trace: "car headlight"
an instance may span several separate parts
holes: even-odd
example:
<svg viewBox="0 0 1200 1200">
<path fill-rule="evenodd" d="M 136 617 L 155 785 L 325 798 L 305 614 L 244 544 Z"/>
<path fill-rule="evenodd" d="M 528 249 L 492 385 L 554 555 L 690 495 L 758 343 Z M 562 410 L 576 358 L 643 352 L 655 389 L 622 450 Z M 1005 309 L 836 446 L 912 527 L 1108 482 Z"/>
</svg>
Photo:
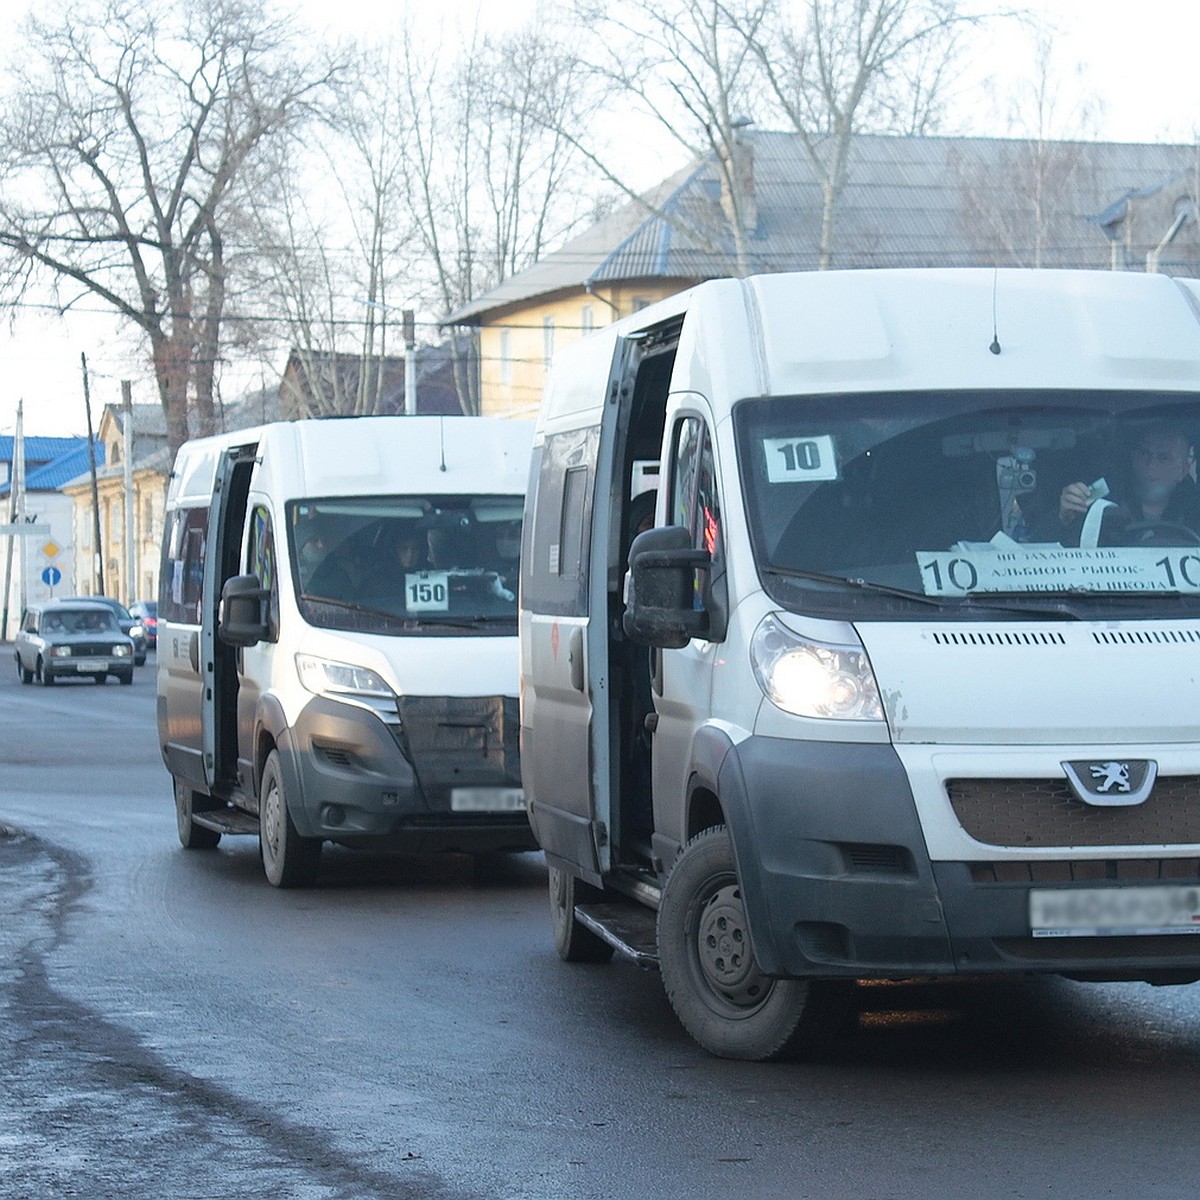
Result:
<svg viewBox="0 0 1200 1200">
<path fill-rule="evenodd" d="M 145 630 L 143 625 L 139 624 L 134 624 L 130 629 L 129 636 L 134 639 L 144 636 Z"/>
<path fill-rule="evenodd" d="M 131 655 L 131 646 L 124 644 L 113 645 L 111 653 L 115 657 L 126 657 Z"/>
<path fill-rule="evenodd" d="M 295 659 L 300 681 L 305 688 L 314 694 L 368 700 L 394 701 L 394 693 L 384 680 L 373 670 L 357 665 L 334 661 L 307 654 L 296 654 Z"/>
<path fill-rule="evenodd" d="M 72 653 L 71 647 L 64 645 L 57 645 L 49 648 L 49 656 L 55 658 L 70 657 Z"/>
<path fill-rule="evenodd" d="M 750 656 L 756 679 L 768 699 L 785 711 L 807 717 L 850 720 L 884 720 L 877 686 L 869 660 L 861 645 L 823 643 L 798 635 L 787 628 L 772 616 L 766 616 L 751 638 Z"/>
</svg>

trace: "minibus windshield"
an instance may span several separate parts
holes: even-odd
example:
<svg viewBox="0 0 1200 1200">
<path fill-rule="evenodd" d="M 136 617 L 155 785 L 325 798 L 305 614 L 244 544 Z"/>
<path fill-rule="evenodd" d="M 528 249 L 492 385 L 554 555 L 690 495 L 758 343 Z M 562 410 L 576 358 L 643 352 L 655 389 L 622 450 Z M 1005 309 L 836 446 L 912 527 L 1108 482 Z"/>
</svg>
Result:
<svg viewBox="0 0 1200 1200">
<path fill-rule="evenodd" d="M 734 424 L 752 545 L 765 590 L 780 604 L 848 616 L 929 615 L 930 607 L 989 615 L 1013 609 L 1069 615 L 1200 610 L 1200 498 L 1193 445 L 1200 434 L 1200 393 L 981 391 L 747 399 L 735 407 Z"/>
<path fill-rule="evenodd" d="M 410 495 L 304 499 L 287 505 L 292 574 L 301 613 L 310 624 L 333 629 L 401 635 L 511 634 L 515 632 L 517 580 L 520 552 L 522 497 L 501 495 Z"/>
</svg>

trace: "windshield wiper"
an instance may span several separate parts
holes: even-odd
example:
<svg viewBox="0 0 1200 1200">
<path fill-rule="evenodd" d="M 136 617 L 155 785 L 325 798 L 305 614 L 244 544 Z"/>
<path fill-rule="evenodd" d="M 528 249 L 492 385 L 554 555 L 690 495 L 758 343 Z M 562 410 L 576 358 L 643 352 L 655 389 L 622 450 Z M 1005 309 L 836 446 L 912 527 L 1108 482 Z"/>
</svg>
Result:
<svg viewBox="0 0 1200 1200">
<path fill-rule="evenodd" d="M 423 627 L 432 629 L 440 628 L 472 630 L 490 622 L 515 622 L 516 618 L 515 613 L 511 615 L 497 614 L 492 616 L 479 614 L 470 617 L 447 620 L 431 619 L 422 622 Z"/>
<path fill-rule="evenodd" d="M 945 610 L 949 608 L 1024 613 L 1079 619 L 1079 615 L 1060 604 L 1050 608 L 1043 604 L 1026 604 L 1024 594 L 992 593 L 957 596 L 932 596 L 855 577 L 846 577 L 808 570 L 767 565 L 766 570 L 785 577 L 843 586 L 859 591 L 895 597 Z"/>
<path fill-rule="evenodd" d="M 946 608 L 947 598 L 927 595 L 854 577 L 846 577 L 816 571 L 765 564 L 765 569 L 771 573 L 791 578 L 827 584 L 871 593 L 891 596 L 939 608 Z"/>
<path fill-rule="evenodd" d="M 301 599 L 309 602 L 327 605 L 354 612 L 400 621 L 408 620 L 405 614 L 365 605 L 355 601 L 351 601 L 304 592 L 301 592 Z"/>
</svg>

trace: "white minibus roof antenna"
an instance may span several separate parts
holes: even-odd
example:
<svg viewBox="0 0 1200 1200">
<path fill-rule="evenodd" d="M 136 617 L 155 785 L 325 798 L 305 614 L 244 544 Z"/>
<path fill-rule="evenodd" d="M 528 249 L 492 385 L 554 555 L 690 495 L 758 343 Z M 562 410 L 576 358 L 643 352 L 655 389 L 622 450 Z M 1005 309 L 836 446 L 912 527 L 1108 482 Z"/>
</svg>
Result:
<svg viewBox="0 0 1200 1200">
<path fill-rule="evenodd" d="M 994 355 L 998 355 L 1002 352 L 998 337 L 997 304 L 998 268 L 994 268 L 993 283 L 992 306 L 993 328 L 993 339 L 989 347 L 990 352 Z"/>
</svg>

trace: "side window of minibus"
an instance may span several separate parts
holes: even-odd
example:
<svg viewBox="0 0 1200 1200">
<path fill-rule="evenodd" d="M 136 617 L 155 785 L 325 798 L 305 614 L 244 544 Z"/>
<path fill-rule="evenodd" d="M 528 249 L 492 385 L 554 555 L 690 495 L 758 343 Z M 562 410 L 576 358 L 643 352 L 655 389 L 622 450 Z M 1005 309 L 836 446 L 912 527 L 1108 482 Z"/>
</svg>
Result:
<svg viewBox="0 0 1200 1200">
<path fill-rule="evenodd" d="M 527 557 L 522 603 L 537 612 L 560 615 L 581 615 L 587 612 L 587 558 L 590 544 L 589 531 L 592 513 L 598 434 L 597 428 L 549 435 L 541 452 L 536 504 Z"/>
<path fill-rule="evenodd" d="M 171 516 L 165 539 L 160 581 L 160 616 L 163 620 L 188 624 L 200 624 L 207 528 L 208 508 L 177 509 Z"/>
<path fill-rule="evenodd" d="M 699 573 L 697 602 L 710 610 L 714 641 L 724 637 L 724 556 L 720 499 L 712 441 L 706 425 L 699 417 L 685 416 L 678 421 L 672 437 L 670 522 L 690 529 L 693 547 L 707 551 L 711 557 L 711 569 Z"/>
<path fill-rule="evenodd" d="M 698 417 L 685 417 L 678 422 L 673 440 L 671 523 L 685 526 L 691 531 L 694 547 L 707 550 L 716 561 L 721 555 L 721 513 L 711 439 L 703 422 Z"/>
<path fill-rule="evenodd" d="M 262 504 L 253 506 L 249 518 L 249 532 L 245 568 L 246 572 L 257 577 L 262 587 L 270 592 L 269 605 L 270 640 L 276 640 L 278 627 L 279 606 L 277 564 L 272 521 L 268 509 Z"/>
</svg>

